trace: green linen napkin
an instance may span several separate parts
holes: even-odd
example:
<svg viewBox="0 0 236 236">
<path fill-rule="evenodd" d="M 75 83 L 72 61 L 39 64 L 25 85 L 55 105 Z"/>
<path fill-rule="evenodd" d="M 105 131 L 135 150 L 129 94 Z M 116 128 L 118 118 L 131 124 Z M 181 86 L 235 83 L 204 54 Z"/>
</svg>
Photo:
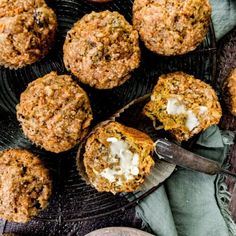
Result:
<svg viewBox="0 0 236 236">
<path fill-rule="evenodd" d="M 177 168 L 179 169 L 165 182 L 163 186 L 147 198 L 136 207 L 136 211 L 138 215 L 143 221 L 146 227 L 151 232 L 156 235 L 161 236 L 223 236 L 236 235 L 236 225 L 233 224 L 233 221 L 227 221 L 223 216 L 225 209 L 220 209 L 218 205 L 222 205 L 217 197 L 218 193 L 218 185 L 215 184 L 216 176 L 212 176 L 201 173 L 195 172 L 181 168 Z M 212 126 L 202 133 L 193 147 L 194 152 L 207 158 L 215 160 L 222 164 L 225 160 L 229 145 L 233 143 L 234 136 L 233 133 L 226 131 L 221 132 L 217 126 Z M 230 223 L 230 227 L 226 226 Z"/>
<path fill-rule="evenodd" d="M 210 0 L 212 7 L 212 18 L 215 30 L 215 32 L 217 40 L 218 40 L 235 27 L 236 23 L 236 1 L 234 0 Z"/>
</svg>

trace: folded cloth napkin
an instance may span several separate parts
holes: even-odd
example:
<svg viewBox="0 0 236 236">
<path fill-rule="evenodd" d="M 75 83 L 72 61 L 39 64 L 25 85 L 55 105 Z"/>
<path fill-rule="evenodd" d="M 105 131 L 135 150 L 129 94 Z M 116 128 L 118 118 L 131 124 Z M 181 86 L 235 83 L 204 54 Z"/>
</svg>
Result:
<svg viewBox="0 0 236 236">
<path fill-rule="evenodd" d="M 236 1 L 234 0 L 210 0 L 210 1 L 212 5 L 212 18 L 215 30 L 215 32 L 217 40 L 218 40 L 228 32 L 235 27 L 236 23 Z"/>
<path fill-rule="evenodd" d="M 143 221 L 147 230 L 155 235 L 162 236 L 223 236 L 236 235 L 236 226 L 231 219 L 229 215 L 226 214 L 227 210 L 219 207 L 221 200 L 219 196 L 219 184 L 215 185 L 217 176 L 212 176 L 181 168 L 178 169 L 158 190 L 148 197 L 135 208 L 138 215 Z M 226 158 L 229 145 L 233 143 L 234 136 L 233 133 L 227 131 L 221 132 L 217 126 L 212 126 L 202 133 L 197 141 L 193 146 L 193 152 L 194 152 L 207 158 L 217 161 L 222 164 Z"/>
</svg>

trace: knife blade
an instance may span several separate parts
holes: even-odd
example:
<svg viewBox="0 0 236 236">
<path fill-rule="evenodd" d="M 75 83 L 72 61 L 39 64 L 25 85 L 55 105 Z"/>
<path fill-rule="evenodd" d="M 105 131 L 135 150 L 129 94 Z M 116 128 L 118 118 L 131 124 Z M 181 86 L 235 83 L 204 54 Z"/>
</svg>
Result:
<svg viewBox="0 0 236 236">
<path fill-rule="evenodd" d="M 208 159 L 196 154 L 189 151 L 173 143 L 166 139 L 162 138 L 161 138 L 157 140 L 156 141 L 154 145 L 154 150 L 156 154 L 159 159 L 163 159 L 168 162 L 169 162 L 178 166 L 200 172 L 211 175 L 222 174 L 236 178 L 236 173 L 234 173 L 220 167 L 219 163 L 218 163 L 212 160 Z"/>
</svg>

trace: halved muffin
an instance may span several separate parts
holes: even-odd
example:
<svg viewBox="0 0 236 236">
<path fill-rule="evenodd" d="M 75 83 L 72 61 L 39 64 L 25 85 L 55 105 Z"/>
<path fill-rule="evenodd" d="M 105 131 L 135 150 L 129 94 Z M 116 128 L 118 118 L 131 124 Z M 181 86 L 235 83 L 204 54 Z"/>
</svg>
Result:
<svg viewBox="0 0 236 236">
<path fill-rule="evenodd" d="M 196 134 L 214 124 L 218 124 L 220 120 L 222 113 L 221 107 L 215 92 L 211 86 L 200 80 L 196 79 L 191 75 L 181 72 L 177 72 L 164 75 L 161 75 L 151 95 L 151 100 L 144 108 L 144 114 L 154 121 L 154 123 L 161 122 L 166 130 L 170 131 L 173 136 L 179 141 L 187 140 Z"/>
<path fill-rule="evenodd" d="M 149 174 L 154 163 L 151 154 L 153 150 L 153 142 L 149 136 L 142 132 L 132 128 L 127 127 L 116 122 L 111 121 L 97 127 L 88 138 L 85 146 L 84 161 L 85 170 L 90 183 L 100 192 L 110 192 L 114 193 L 123 192 L 131 192 L 137 190 L 144 181 L 145 177 Z"/>
</svg>

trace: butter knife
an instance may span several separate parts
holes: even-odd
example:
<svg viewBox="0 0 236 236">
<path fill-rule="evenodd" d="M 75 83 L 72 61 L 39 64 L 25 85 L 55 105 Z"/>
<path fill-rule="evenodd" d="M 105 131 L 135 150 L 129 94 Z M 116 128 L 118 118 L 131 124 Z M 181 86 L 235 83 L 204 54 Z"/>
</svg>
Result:
<svg viewBox="0 0 236 236">
<path fill-rule="evenodd" d="M 162 138 L 159 138 L 155 143 L 154 150 L 158 158 L 181 167 L 189 169 L 207 174 L 211 175 L 222 174 L 236 178 L 236 173 L 234 173 L 225 169 L 221 168 L 221 167 L 218 162 L 213 161 L 191 152 L 173 143 L 166 139 Z"/>
</svg>

